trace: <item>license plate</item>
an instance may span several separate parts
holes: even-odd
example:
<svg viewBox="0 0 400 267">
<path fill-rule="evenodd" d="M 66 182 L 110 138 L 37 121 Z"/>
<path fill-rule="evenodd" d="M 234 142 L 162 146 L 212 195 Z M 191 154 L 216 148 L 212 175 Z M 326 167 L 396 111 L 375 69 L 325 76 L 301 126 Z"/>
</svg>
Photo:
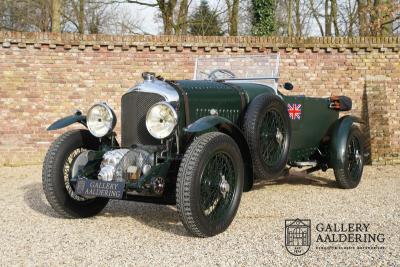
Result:
<svg viewBox="0 0 400 267">
<path fill-rule="evenodd" d="M 123 193 L 125 188 L 125 182 L 112 182 L 96 180 L 86 179 L 78 179 L 76 186 L 75 191 L 78 195 L 85 196 L 92 196 L 108 198 L 113 198 L 120 199 L 123 197 Z"/>
</svg>

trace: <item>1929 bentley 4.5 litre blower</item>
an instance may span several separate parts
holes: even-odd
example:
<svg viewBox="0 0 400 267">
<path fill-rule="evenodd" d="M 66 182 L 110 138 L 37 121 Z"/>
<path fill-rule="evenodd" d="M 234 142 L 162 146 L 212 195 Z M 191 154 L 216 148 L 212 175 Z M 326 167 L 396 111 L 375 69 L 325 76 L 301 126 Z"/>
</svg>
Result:
<svg viewBox="0 0 400 267">
<path fill-rule="evenodd" d="M 121 99 L 121 139 L 118 143 L 114 130 L 117 118 L 112 109 L 105 103 L 94 104 L 84 116 L 79 111 L 52 124 L 47 130 L 59 129 L 74 123 L 80 123 L 88 129 L 67 131 L 53 142 L 45 158 L 43 168 L 43 185 L 45 194 L 52 207 L 63 216 L 73 218 L 94 216 L 104 208 L 110 198 L 176 204 L 182 223 L 191 234 L 202 237 L 212 236 L 225 231 L 235 217 L 243 191 L 251 190 L 254 179 L 273 179 L 292 167 L 307 167 L 306 172 L 333 168 L 338 186 L 342 188 L 354 188 L 359 184 L 363 169 L 363 139 L 358 124 L 362 120 L 349 115 L 339 118 L 339 112 L 351 110 L 351 100 L 343 95 L 320 98 L 286 95 L 278 90 L 278 78 L 279 54 L 267 56 L 197 58 L 193 80 L 166 80 L 151 73 L 143 73 L 144 81 L 130 89 Z M 281 87 L 290 90 L 294 87 L 288 82 Z"/>
</svg>

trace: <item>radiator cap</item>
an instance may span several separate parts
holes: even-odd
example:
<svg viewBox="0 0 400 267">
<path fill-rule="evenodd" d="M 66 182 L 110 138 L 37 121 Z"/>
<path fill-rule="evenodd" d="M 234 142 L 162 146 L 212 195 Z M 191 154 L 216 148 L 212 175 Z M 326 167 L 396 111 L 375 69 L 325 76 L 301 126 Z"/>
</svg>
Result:
<svg viewBox="0 0 400 267">
<path fill-rule="evenodd" d="M 154 81 L 155 79 L 155 73 L 153 72 L 144 72 L 143 71 L 142 76 L 145 82 L 146 81 Z"/>
</svg>

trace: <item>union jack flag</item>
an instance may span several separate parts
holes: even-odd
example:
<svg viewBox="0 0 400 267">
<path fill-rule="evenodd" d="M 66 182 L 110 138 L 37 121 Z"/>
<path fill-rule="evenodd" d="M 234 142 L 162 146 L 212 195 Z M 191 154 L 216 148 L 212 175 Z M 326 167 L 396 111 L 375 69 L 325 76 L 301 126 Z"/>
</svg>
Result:
<svg viewBox="0 0 400 267">
<path fill-rule="evenodd" d="M 296 120 L 296 119 L 300 120 L 301 118 L 301 104 L 297 104 L 293 103 L 295 104 L 288 104 L 288 108 L 289 116 L 292 120 Z"/>
</svg>

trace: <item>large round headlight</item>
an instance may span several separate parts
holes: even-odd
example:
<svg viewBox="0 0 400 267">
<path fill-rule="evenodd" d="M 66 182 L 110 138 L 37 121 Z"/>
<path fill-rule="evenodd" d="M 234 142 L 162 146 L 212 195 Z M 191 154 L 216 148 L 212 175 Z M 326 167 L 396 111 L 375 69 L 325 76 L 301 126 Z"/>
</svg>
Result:
<svg viewBox="0 0 400 267">
<path fill-rule="evenodd" d="M 116 117 L 113 111 L 108 105 L 104 103 L 93 105 L 88 112 L 87 117 L 87 126 L 89 130 L 94 136 L 98 137 L 102 137 L 108 134 L 112 131 L 115 126 L 116 122 Z"/>
<path fill-rule="evenodd" d="M 146 120 L 146 127 L 149 132 L 154 138 L 161 139 L 168 137 L 172 133 L 174 129 L 177 124 L 177 114 L 175 110 L 169 103 L 165 102 L 159 102 L 152 106 L 147 113 Z"/>
</svg>

